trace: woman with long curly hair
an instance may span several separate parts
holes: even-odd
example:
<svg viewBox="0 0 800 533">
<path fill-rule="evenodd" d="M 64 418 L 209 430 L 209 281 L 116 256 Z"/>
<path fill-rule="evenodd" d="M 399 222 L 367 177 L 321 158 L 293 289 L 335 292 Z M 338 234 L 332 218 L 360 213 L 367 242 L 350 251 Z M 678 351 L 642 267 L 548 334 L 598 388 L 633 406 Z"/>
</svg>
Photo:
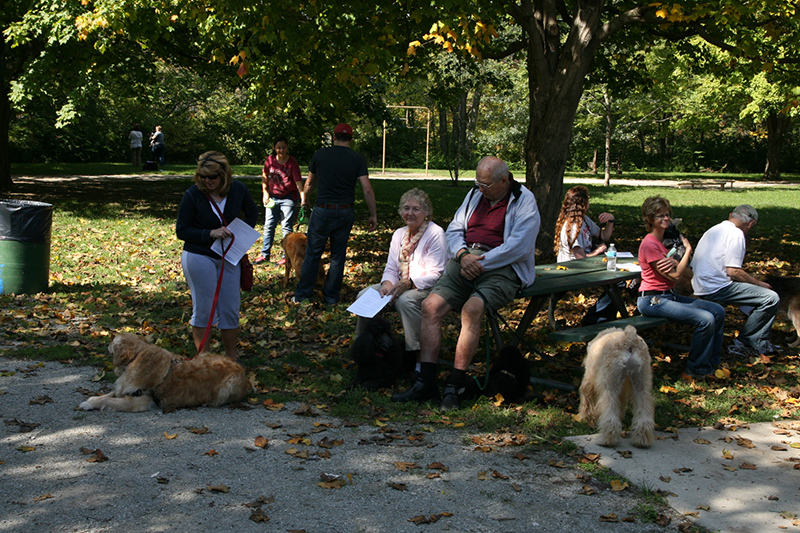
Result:
<svg viewBox="0 0 800 533">
<path fill-rule="evenodd" d="M 587 215 L 589 208 L 589 197 L 588 188 L 581 186 L 575 186 L 568 190 L 565 196 L 556 226 L 554 244 L 554 251 L 558 254 L 557 261 L 562 262 L 599 255 L 607 251 L 607 244 L 613 231 L 614 215 L 604 211 L 598 217 L 598 221 L 606 226 L 602 229 Z M 593 244 L 593 238 L 599 238 L 603 241 L 595 247 Z"/>
<path fill-rule="evenodd" d="M 614 216 L 606 211 L 598 215 L 598 221 L 606 226 L 602 229 L 587 215 L 589 208 L 589 193 L 587 188 L 582 186 L 575 186 L 568 190 L 565 196 L 556 226 L 554 245 L 554 250 L 557 254 L 557 262 L 563 262 L 600 255 L 608 249 L 606 243 L 610 239 L 614 223 Z M 617 310 L 607 292 L 588 310 L 581 322 L 582 326 L 590 325 L 616 318 Z M 599 238 L 603 241 L 594 246 L 593 240 Z M 554 304 L 551 300 L 551 317 Z"/>
</svg>

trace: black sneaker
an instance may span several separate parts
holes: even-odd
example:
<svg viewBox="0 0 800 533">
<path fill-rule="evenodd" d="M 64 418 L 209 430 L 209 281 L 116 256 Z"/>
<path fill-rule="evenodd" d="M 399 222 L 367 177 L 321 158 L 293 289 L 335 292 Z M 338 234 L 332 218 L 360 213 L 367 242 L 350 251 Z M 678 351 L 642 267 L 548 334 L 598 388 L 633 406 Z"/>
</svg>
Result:
<svg viewBox="0 0 800 533">
<path fill-rule="evenodd" d="M 446 412 L 460 408 L 460 398 L 454 384 L 446 384 L 442 393 L 442 400 L 440 406 L 440 411 Z"/>
<path fill-rule="evenodd" d="M 421 402 L 432 399 L 439 399 L 439 394 L 438 387 L 435 382 L 433 383 L 427 383 L 423 381 L 419 373 L 416 373 L 414 381 L 411 387 L 406 391 L 392 395 L 392 401 L 403 403 L 412 401 Z"/>
</svg>

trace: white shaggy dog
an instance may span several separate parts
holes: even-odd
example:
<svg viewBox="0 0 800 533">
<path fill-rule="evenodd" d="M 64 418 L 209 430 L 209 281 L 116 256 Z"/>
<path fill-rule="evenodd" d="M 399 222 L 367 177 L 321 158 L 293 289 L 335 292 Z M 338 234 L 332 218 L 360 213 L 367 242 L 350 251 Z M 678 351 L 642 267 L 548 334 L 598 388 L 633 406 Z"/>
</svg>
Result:
<svg viewBox="0 0 800 533">
<path fill-rule="evenodd" d="M 629 325 L 623 330 L 619 328 L 609 328 L 599 333 L 587 346 L 587 356 L 584 362 L 585 372 L 580 388 L 580 403 L 579 418 L 591 423 L 596 420 L 599 428 L 599 445 L 613 447 L 618 443 L 622 429 L 622 420 L 630 400 L 633 411 L 631 430 L 632 445 L 643 448 L 649 447 L 653 441 L 654 419 L 654 403 L 652 395 L 652 381 L 651 360 L 647 344 L 638 336 L 635 327 Z"/>
</svg>

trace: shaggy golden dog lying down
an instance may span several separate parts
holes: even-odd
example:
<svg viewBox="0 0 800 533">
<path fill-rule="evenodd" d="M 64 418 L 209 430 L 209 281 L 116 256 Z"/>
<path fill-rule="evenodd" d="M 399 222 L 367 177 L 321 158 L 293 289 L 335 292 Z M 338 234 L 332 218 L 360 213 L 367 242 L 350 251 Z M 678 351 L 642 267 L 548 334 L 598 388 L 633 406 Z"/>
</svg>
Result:
<svg viewBox="0 0 800 533">
<path fill-rule="evenodd" d="M 177 356 L 132 334 L 124 333 L 117 335 L 109 345 L 109 352 L 113 357 L 115 372 L 118 376 L 111 393 L 90 398 L 79 405 L 82 410 L 105 409 L 130 412 L 139 412 L 148 410 L 155 404 L 164 409 L 203 406 L 214 407 L 243 400 L 253 389 L 241 365 L 226 357 L 214 355 L 204 355 L 189 359 Z"/>
</svg>

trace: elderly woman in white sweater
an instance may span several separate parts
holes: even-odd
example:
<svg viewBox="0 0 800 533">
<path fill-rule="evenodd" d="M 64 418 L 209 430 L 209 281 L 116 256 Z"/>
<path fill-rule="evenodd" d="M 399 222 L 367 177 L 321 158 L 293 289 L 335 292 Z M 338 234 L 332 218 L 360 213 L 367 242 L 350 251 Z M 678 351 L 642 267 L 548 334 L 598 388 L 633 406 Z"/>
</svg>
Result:
<svg viewBox="0 0 800 533">
<path fill-rule="evenodd" d="M 405 351 L 418 352 L 420 348 L 419 337 L 421 318 L 421 304 L 443 272 L 448 256 L 444 230 L 431 220 L 433 213 L 431 201 L 425 192 L 416 187 L 404 193 L 400 200 L 398 212 L 406 225 L 395 231 L 392 238 L 386 266 L 380 283 L 362 290 L 358 297 L 371 288 L 379 291 L 381 295 L 391 294 L 394 298 L 391 304 L 395 307 L 402 321 L 405 338 Z M 366 325 L 367 319 L 359 317 L 357 322 L 356 337 Z"/>
</svg>

